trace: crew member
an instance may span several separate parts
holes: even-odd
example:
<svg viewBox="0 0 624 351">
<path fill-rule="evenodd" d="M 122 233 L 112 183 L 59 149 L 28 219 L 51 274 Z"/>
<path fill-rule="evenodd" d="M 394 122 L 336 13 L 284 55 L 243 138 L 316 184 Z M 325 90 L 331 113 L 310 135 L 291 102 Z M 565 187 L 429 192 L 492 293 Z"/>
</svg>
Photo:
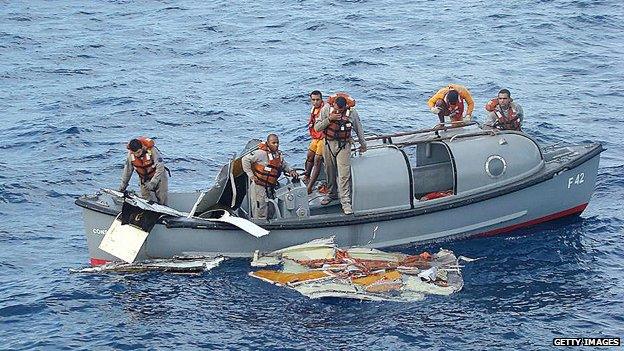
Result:
<svg viewBox="0 0 624 351">
<path fill-rule="evenodd" d="M 153 200 L 152 194 L 158 204 L 167 205 L 168 191 L 168 172 L 158 151 L 153 140 L 145 137 L 140 137 L 131 140 L 127 145 L 128 151 L 121 181 L 120 192 L 125 192 L 134 170 L 139 175 L 140 193 L 142 198 L 148 200 Z"/>
<path fill-rule="evenodd" d="M 314 125 L 319 115 L 321 110 L 325 104 L 322 98 L 322 92 L 315 90 L 310 93 L 310 101 L 312 106 L 308 123 L 308 129 L 312 140 L 309 145 L 306 159 L 304 181 L 307 185 L 307 190 L 308 194 L 312 193 L 314 186 L 320 172 L 321 165 L 323 158 L 324 140 L 324 136 L 323 132 L 314 130 Z"/>
<path fill-rule="evenodd" d="M 428 105 L 432 113 L 437 114 L 439 118 L 439 122 L 438 126 L 443 126 L 445 116 L 449 116 L 450 120 L 455 123 L 464 121 L 470 121 L 472 117 L 472 113 L 474 109 L 474 101 L 470 93 L 466 87 L 458 84 L 450 84 L 449 86 L 441 88 L 428 100 Z M 464 117 L 464 101 L 467 105 L 467 109 Z"/>
<path fill-rule="evenodd" d="M 333 199 L 340 198 L 343 212 L 348 215 L 353 214 L 351 202 L 351 172 L 350 168 L 351 148 L 354 142 L 351 136 L 351 130 L 355 129 L 360 146 L 358 151 L 365 152 L 367 147 L 358 113 L 355 107 L 355 100 L 345 93 L 339 93 L 330 97 L 326 106 L 322 109 L 319 117 L 315 123 L 315 130 L 324 132 L 325 138 L 325 148 L 323 152 L 329 191 L 328 196 L 323 199 L 321 204 L 328 205 Z"/>
<path fill-rule="evenodd" d="M 243 170 L 247 175 L 250 181 L 250 193 L 251 213 L 254 218 L 263 219 L 267 219 L 268 212 L 267 203 L 268 198 L 274 198 L 275 187 L 278 185 L 278 179 L 283 172 L 297 180 L 298 175 L 283 158 L 281 151 L 279 151 L 279 140 L 277 134 L 269 134 L 265 142 L 260 143 L 257 149 L 246 155 L 242 159 L 242 166 Z"/>
<path fill-rule="evenodd" d="M 518 103 L 514 102 L 510 95 L 510 91 L 507 89 L 501 89 L 498 93 L 497 97 L 486 104 L 485 108 L 488 112 L 487 120 L 484 125 L 489 128 L 496 128 L 500 130 L 515 130 L 520 131 L 523 120 L 523 109 Z"/>
</svg>

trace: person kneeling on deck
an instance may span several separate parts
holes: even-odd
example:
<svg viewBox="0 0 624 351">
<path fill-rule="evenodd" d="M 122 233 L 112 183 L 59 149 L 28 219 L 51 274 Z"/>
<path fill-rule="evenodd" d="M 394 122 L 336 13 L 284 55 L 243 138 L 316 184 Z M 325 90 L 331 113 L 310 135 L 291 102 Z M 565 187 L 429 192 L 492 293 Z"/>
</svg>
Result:
<svg viewBox="0 0 624 351">
<path fill-rule="evenodd" d="M 429 99 L 427 103 L 432 113 L 437 114 L 439 118 L 439 123 L 435 128 L 443 127 L 445 122 L 445 117 L 448 116 L 453 124 L 465 121 L 470 121 L 472 118 L 472 113 L 474 109 L 474 101 L 470 93 L 466 87 L 458 84 L 451 84 L 448 86 L 440 89 Z M 464 102 L 467 104 L 467 110 L 465 116 L 464 115 Z"/>
<path fill-rule="evenodd" d="M 339 196 L 343 212 L 348 215 L 353 214 L 351 203 L 351 171 L 350 167 L 351 149 L 354 142 L 351 136 L 351 129 L 355 129 L 360 144 L 359 151 L 364 153 L 367 148 L 362 127 L 357 110 L 355 108 L 355 100 L 345 93 L 339 93 L 330 97 L 326 106 L 322 109 L 319 117 L 316 121 L 314 127 L 318 131 L 324 131 L 326 140 L 323 154 L 329 190 L 328 196 L 322 200 L 321 204 L 326 205 Z"/>
<path fill-rule="evenodd" d="M 134 169 L 139 176 L 140 192 L 143 199 L 150 200 L 153 193 L 158 204 L 167 205 L 168 191 L 168 177 L 163 160 L 156 148 L 153 140 L 145 137 L 141 137 L 131 140 L 127 145 L 128 152 L 121 180 L 120 193 L 125 191 L 131 178 Z"/>
<path fill-rule="evenodd" d="M 244 171 L 248 176 L 250 180 L 250 189 L 249 193 L 251 206 L 251 213 L 254 218 L 263 219 L 267 219 L 268 210 L 267 205 L 267 198 L 274 198 L 274 192 L 275 188 L 278 184 L 278 179 L 283 172 L 298 180 L 298 175 L 283 158 L 281 151 L 279 151 L 279 140 L 277 134 L 269 134 L 266 141 L 259 144 L 258 149 L 246 155 L 242 159 L 242 167 Z"/>
</svg>

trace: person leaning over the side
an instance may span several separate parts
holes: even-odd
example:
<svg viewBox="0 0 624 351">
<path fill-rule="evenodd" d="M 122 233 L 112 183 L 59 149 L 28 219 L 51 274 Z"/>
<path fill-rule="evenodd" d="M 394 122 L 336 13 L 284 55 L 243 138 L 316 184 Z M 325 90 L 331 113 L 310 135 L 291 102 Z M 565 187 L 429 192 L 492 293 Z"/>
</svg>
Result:
<svg viewBox="0 0 624 351">
<path fill-rule="evenodd" d="M 308 122 L 308 129 L 312 140 L 311 141 L 308 148 L 305 165 L 305 174 L 303 179 L 307 186 L 308 195 L 312 193 L 312 190 L 320 172 L 320 169 L 323 158 L 324 140 L 324 136 L 323 132 L 314 130 L 314 125 L 322 109 L 325 104 L 322 98 L 322 92 L 315 90 L 310 93 L 310 101 L 312 105 Z"/>
<path fill-rule="evenodd" d="M 257 149 L 246 155 L 242 159 L 242 166 L 243 170 L 247 175 L 250 181 L 250 194 L 251 213 L 253 218 L 262 219 L 267 219 L 268 212 L 267 199 L 273 199 L 275 196 L 275 188 L 278 184 L 278 180 L 283 171 L 295 179 L 297 179 L 298 175 L 283 158 L 281 151 L 279 151 L 279 140 L 277 134 L 269 134 L 265 142 L 260 143 Z"/>
<path fill-rule="evenodd" d="M 524 116 L 522 107 L 518 104 L 514 102 L 508 89 L 501 89 L 498 93 L 497 98 L 493 99 L 486 104 L 485 109 L 489 112 L 484 126 L 487 128 L 495 128 L 501 130 L 515 130 L 520 131 Z"/>
<path fill-rule="evenodd" d="M 451 84 L 446 87 L 444 87 L 437 91 L 427 102 L 431 112 L 438 115 L 439 119 L 439 124 L 435 127 L 442 127 L 445 121 L 444 117 L 448 116 L 453 123 L 458 123 L 464 121 L 470 121 L 472 118 L 472 113 L 474 109 L 474 101 L 470 93 L 466 87 L 458 84 Z M 464 111 L 465 109 L 464 102 L 467 104 L 465 116 L 464 118 Z"/>
<path fill-rule="evenodd" d="M 134 169 L 139 176 L 140 194 L 143 199 L 150 200 L 152 193 L 158 204 L 167 205 L 168 193 L 168 174 L 162 158 L 156 148 L 153 140 L 145 137 L 139 137 L 130 141 L 127 145 L 128 151 L 122 175 L 121 184 L 119 191 L 124 192 L 128 185 Z"/>
<path fill-rule="evenodd" d="M 314 126 L 317 131 L 323 131 L 325 136 L 325 148 L 323 152 L 329 191 L 328 196 L 322 200 L 321 204 L 326 205 L 339 196 L 343 212 L 348 215 L 353 214 L 351 202 L 351 172 L 350 168 L 351 148 L 354 142 L 351 136 L 351 130 L 355 129 L 360 146 L 358 151 L 365 152 L 367 148 L 362 127 L 357 110 L 355 108 L 355 100 L 345 93 L 338 93 L 328 99 L 328 103 L 322 110 Z"/>
</svg>

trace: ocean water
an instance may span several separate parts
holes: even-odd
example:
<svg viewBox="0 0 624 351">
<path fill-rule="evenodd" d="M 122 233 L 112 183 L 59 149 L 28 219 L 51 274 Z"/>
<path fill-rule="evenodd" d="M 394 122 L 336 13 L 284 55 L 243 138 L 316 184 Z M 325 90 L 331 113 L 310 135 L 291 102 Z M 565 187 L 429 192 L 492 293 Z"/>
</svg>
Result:
<svg viewBox="0 0 624 351">
<path fill-rule="evenodd" d="M 621 139 L 624 129 L 624 44 L 624 6 L 620 1 L 536 0 L 498 2 L 492 1 L 258 1 L 254 2 L 134 1 L 86 2 L 0 1 L 0 311 L 0 350 L 32 349 L 354 349 L 551 349 L 553 337 L 624 337 L 624 210 L 624 149 Z M 582 216 L 553 222 L 499 236 L 404 248 L 404 252 L 436 251 L 441 246 L 470 257 L 485 257 L 464 268 L 465 289 L 449 297 L 430 297 L 419 303 L 390 303 L 341 300 L 312 300 L 248 277 L 248 260 L 232 259 L 199 278 L 155 273 L 128 275 L 70 275 L 69 269 L 87 266 L 88 257 L 80 209 L 72 203 L 79 195 L 119 185 L 126 141 L 138 135 L 154 137 L 174 174 L 169 183 L 173 190 L 209 188 L 220 166 L 250 138 L 277 132 L 289 162 L 302 165 L 306 146 L 307 93 L 317 88 L 325 93 L 348 90 L 356 99 L 366 132 L 383 133 L 428 128 L 438 119 L 425 107 L 428 96 L 450 81 L 468 86 L 476 101 L 475 118 L 484 120 L 483 105 L 505 86 L 525 111 L 525 131 L 544 143 L 598 141 L 604 146 L 595 194 Z"/>
</svg>

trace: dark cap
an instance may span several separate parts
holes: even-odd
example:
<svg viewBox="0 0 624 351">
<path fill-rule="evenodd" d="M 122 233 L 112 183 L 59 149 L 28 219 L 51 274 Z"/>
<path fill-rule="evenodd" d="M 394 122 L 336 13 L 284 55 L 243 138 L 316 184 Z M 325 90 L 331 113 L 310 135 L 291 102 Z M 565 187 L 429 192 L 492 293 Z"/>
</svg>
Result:
<svg viewBox="0 0 624 351">
<path fill-rule="evenodd" d="M 447 102 L 451 104 L 453 104 L 457 103 L 459 99 L 459 95 L 457 91 L 453 90 L 450 90 L 447 94 Z"/>
<path fill-rule="evenodd" d="M 335 102 L 338 107 L 338 108 L 342 109 L 346 107 L 347 106 L 347 102 L 346 98 L 340 96 L 336 98 Z"/>
<path fill-rule="evenodd" d="M 128 144 L 128 149 L 134 152 L 135 152 L 142 148 L 142 146 L 141 142 L 137 139 L 132 139 Z"/>
</svg>

